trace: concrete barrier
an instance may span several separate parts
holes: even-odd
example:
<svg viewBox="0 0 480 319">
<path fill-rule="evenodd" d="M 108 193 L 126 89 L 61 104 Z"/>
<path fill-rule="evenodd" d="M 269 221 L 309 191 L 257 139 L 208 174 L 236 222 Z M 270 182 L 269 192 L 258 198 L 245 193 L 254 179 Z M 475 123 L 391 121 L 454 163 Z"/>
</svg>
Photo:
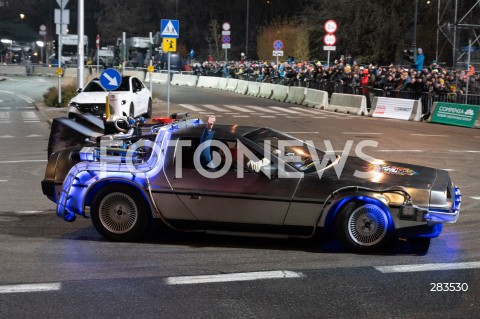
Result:
<svg viewBox="0 0 480 319">
<path fill-rule="evenodd" d="M 316 108 L 325 109 L 328 105 L 328 93 L 329 92 L 312 89 L 306 89 L 305 97 L 302 103 L 303 105 Z"/>
<path fill-rule="evenodd" d="M 174 73 L 171 83 L 173 85 L 185 86 L 189 86 L 193 87 L 196 86 L 197 82 L 197 76 L 195 75 L 175 74 Z"/>
<path fill-rule="evenodd" d="M 228 84 L 228 80 L 230 79 L 227 78 L 220 78 L 219 80 L 218 89 L 225 90 L 226 90 Z"/>
<path fill-rule="evenodd" d="M 288 93 L 288 86 L 280 85 L 274 85 L 273 88 L 273 92 L 270 98 L 277 101 L 283 102 L 287 99 Z"/>
<path fill-rule="evenodd" d="M 228 81 L 226 89 L 228 91 L 234 92 L 236 89 L 238 85 L 239 80 L 237 79 L 229 78 Z"/>
<path fill-rule="evenodd" d="M 56 72 L 57 68 L 55 67 L 37 66 L 33 66 L 32 73 L 33 75 L 42 76 L 57 76 Z"/>
<path fill-rule="evenodd" d="M 258 82 L 254 82 L 250 81 L 249 83 L 248 81 L 248 90 L 246 94 L 250 96 L 258 96 L 260 89 L 260 83 Z"/>
<path fill-rule="evenodd" d="M 197 83 L 197 87 L 210 88 L 218 88 L 220 78 L 218 77 L 204 76 L 200 76 Z"/>
<path fill-rule="evenodd" d="M 409 121 L 415 121 L 419 122 L 422 121 L 423 112 L 423 108 L 421 100 L 419 99 L 414 102 L 414 105 L 411 116 L 410 115 Z"/>
<path fill-rule="evenodd" d="M 288 90 L 288 95 L 285 101 L 286 102 L 301 105 L 303 102 L 305 98 L 305 91 L 306 89 L 302 87 L 289 87 Z"/>
<path fill-rule="evenodd" d="M 235 90 L 236 93 L 242 94 L 246 94 L 248 89 L 248 81 L 242 80 L 238 80 L 237 88 Z"/>
<path fill-rule="evenodd" d="M 168 82 L 168 74 L 166 73 L 151 72 L 147 72 L 145 78 L 145 82 L 149 82 L 152 81 L 152 83 L 165 84 Z"/>
<path fill-rule="evenodd" d="M 366 105 L 366 97 L 362 95 L 343 94 L 339 93 L 333 93 L 331 97 L 329 105 L 326 109 L 330 111 L 345 113 L 349 114 L 364 115 L 368 115 L 368 111 Z"/>
<path fill-rule="evenodd" d="M 134 76 L 140 79 L 144 79 L 145 77 L 145 73 L 144 71 L 128 70 L 129 69 L 125 70 L 124 71 L 123 75 L 126 76 Z"/>
<path fill-rule="evenodd" d="M 23 65 L 0 65 L 0 75 L 11 75 L 26 76 L 27 74 L 27 66 Z"/>
<path fill-rule="evenodd" d="M 274 85 L 269 83 L 261 83 L 259 92 L 257 96 L 260 97 L 270 99 L 273 93 Z"/>
</svg>

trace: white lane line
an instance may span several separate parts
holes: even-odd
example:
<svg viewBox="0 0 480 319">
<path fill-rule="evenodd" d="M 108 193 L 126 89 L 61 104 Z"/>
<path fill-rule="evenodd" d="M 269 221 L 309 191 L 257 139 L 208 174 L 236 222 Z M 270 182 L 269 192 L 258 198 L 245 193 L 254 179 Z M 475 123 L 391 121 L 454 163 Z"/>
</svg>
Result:
<svg viewBox="0 0 480 319">
<path fill-rule="evenodd" d="M 449 150 L 449 152 L 460 153 L 480 153 L 480 151 L 474 150 Z"/>
<path fill-rule="evenodd" d="M 0 180 L 0 182 L 8 182 L 8 180 Z"/>
<path fill-rule="evenodd" d="M 262 112 L 267 113 L 278 113 L 275 111 L 269 110 L 269 109 L 265 107 L 255 106 L 247 105 L 246 107 Z"/>
<path fill-rule="evenodd" d="M 297 114 L 300 112 L 292 110 L 291 110 L 287 108 L 274 106 L 269 106 L 270 109 L 273 109 L 281 112 L 285 112 L 293 114 Z"/>
<path fill-rule="evenodd" d="M 16 293 L 33 292 L 56 291 L 60 290 L 61 288 L 61 283 L 44 283 L 40 284 L 28 284 L 8 285 L 4 285 L 0 286 L 0 293 Z"/>
<path fill-rule="evenodd" d="M 342 134 L 347 135 L 383 135 L 383 133 L 373 132 L 342 132 Z"/>
<path fill-rule="evenodd" d="M 42 137 L 42 135 L 34 134 L 30 134 L 32 135 L 25 136 L 26 138 L 37 137 Z"/>
<path fill-rule="evenodd" d="M 262 272 L 256 272 L 238 273 L 215 275 L 192 276 L 170 277 L 166 279 L 167 284 L 172 285 L 197 284 L 204 283 L 234 282 L 239 281 L 248 281 L 270 279 L 295 278 L 299 278 L 304 276 L 302 273 L 290 271 L 266 271 Z"/>
<path fill-rule="evenodd" d="M 192 111 L 204 111 L 204 110 L 192 105 L 188 104 L 178 104 L 182 107 L 188 109 Z"/>
<path fill-rule="evenodd" d="M 472 197 L 469 198 L 476 200 L 480 200 L 480 196 L 476 196 Z"/>
<path fill-rule="evenodd" d="M 406 273 L 411 272 L 434 271 L 450 270 L 469 269 L 473 269 L 480 268 L 480 262 L 459 262 L 457 263 L 441 263 L 419 264 L 404 265 L 386 266 L 379 266 L 373 267 L 378 271 L 385 273 Z"/>
<path fill-rule="evenodd" d="M 251 116 L 248 115 L 233 115 L 234 118 L 247 118 Z"/>
<path fill-rule="evenodd" d="M 375 150 L 373 151 L 382 152 L 425 152 L 422 150 Z"/>
<path fill-rule="evenodd" d="M 427 137 L 447 137 L 448 135 L 432 134 L 409 134 L 412 136 Z"/>
<path fill-rule="evenodd" d="M 49 160 L 21 160 L 17 161 L 0 161 L 0 164 L 17 163 L 25 163 L 42 162 L 46 162 Z"/>
<path fill-rule="evenodd" d="M 16 136 L 6 135 L 2 135 L 4 136 L 0 136 L 0 138 L 13 138 Z M 2 123 L 1 120 L 0 123 Z"/>
<path fill-rule="evenodd" d="M 301 112 L 309 113 L 314 114 L 315 114 L 319 115 L 320 113 L 321 112 L 304 107 L 306 108 L 296 107 L 292 107 L 290 108 Z"/>
<path fill-rule="evenodd" d="M 209 109 L 219 112 L 227 112 L 230 111 L 222 108 L 220 108 L 214 105 L 209 105 L 210 104 L 206 105 L 201 105 Z"/>
<path fill-rule="evenodd" d="M 42 211 L 16 211 L 15 214 L 24 215 L 33 215 L 42 213 Z"/>
<path fill-rule="evenodd" d="M 237 106 L 233 105 L 223 105 L 226 107 L 237 111 L 249 113 L 254 112 L 253 110 L 252 112 L 252 110 Z"/>
<path fill-rule="evenodd" d="M 262 116 L 259 117 L 263 118 L 276 118 L 276 116 L 270 115 L 266 115 Z"/>
<path fill-rule="evenodd" d="M 328 117 L 314 117 L 312 118 L 319 119 L 325 119 Z"/>
</svg>

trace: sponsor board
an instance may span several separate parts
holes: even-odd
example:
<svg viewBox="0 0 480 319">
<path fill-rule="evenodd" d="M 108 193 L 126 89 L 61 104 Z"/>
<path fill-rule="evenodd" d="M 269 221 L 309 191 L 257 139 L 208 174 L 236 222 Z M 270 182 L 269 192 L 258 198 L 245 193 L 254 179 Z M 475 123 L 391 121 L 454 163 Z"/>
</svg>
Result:
<svg viewBox="0 0 480 319">
<path fill-rule="evenodd" d="M 438 102 L 435 107 L 432 116 L 430 120 L 431 122 L 472 128 L 475 124 L 476 119 L 477 121 L 479 110 L 479 106 L 470 105 L 464 104 L 448 103 L 444 102 Z"/>
<path fill-rule="evenodd" d="M 388 118 L 405 120 L 409 120 L 413 110 L 415 100 L 401 99 L 393 98 L 379 97 L 377 101 L 376 107 L 372 117 Z"/>
</svg>

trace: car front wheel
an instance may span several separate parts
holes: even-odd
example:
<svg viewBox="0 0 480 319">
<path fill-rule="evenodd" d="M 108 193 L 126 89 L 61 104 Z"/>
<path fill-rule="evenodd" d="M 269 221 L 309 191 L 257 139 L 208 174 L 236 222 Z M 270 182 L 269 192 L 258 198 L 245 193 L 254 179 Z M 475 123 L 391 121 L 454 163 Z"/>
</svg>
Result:
<svg viewBox="0 0 480 319">
<path fill-rule="evenodd" d="M 375 251 L 385 246 L 391 241 L 392 235 L 392 229 L 393 225 L 389 216 L 389 212 L 379 204 L 353 201 L 346 204 L 342 209 L 336 221 L 336 232 L 341 242 L 350 250 L 357 252 L 370 252 Z"/>
<path fill-rule="evenodd" d="M 91 217 L 94 226 L 101 235 L 109 240 L 118 241 L 133 241 L 139 239 L 146 231 L 149 225 L 151 215 L 148 204 L 138 191 L 125 185 L 111 185 L 103 188 L 95 195 L 91 209 Z"/>
</svg>

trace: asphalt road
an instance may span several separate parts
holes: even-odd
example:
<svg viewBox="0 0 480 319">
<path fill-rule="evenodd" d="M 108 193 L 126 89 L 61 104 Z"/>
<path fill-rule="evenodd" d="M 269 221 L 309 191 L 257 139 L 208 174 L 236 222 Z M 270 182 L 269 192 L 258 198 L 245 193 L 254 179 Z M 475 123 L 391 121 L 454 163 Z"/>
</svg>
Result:
<svg viewBox="0 0 480 319">
<path fill-rule="evenodd" d="M 58 112 L 40 112 L 34 109 L 30 99 L 37 100 L 54 79 L 12 77 L 0 83 L 0 209 L 0 313 L 3 318 L 330 318 L 477 318 L 480 311 L 480 240 L 478 236 L 480 199 L 479 165 L 480 155 L 480 134 L 478 130 L 431 124 L 377 119 L 337 114 L 210 89 L 171 87 L 171 112 L 190 112 L 205 119 L 208 114 L 215 114 L 219 123 L 267 126 L 286 131 L 323 149 L 330 143 L 335 150 L 342 152 L 349 140 L 353 140 L 352 155 L 356 145 L 365 140 L 378 141 L 378 146 L 364 149 L 365 153 L 373 157 L 447 169 L 463 192 L 462 214 L 456 224 L 446 226 L 439 238 L 433 240 L 427 253 L 409 243 L 398 243 L 391 250 L 371 255 L 348 254 L 334 241 L 265 239 L 177 233 L 157 224 L 144 241 L 137 243 L 112 243 L 101 238 L 87 219 L 81 219 L 68 224 L 54 216 L 55 205 L 44 198 L 39 188 L 46 162 L 46 149 L 49 131 L 47 119 Z M 159 116 L 167 114 L 166 104 L 162 102 L 155 105 L 154 114 Z M 155 86 L 154 92 L 161 100 L 166 101 L 165 86 Z"/>
</svg>

